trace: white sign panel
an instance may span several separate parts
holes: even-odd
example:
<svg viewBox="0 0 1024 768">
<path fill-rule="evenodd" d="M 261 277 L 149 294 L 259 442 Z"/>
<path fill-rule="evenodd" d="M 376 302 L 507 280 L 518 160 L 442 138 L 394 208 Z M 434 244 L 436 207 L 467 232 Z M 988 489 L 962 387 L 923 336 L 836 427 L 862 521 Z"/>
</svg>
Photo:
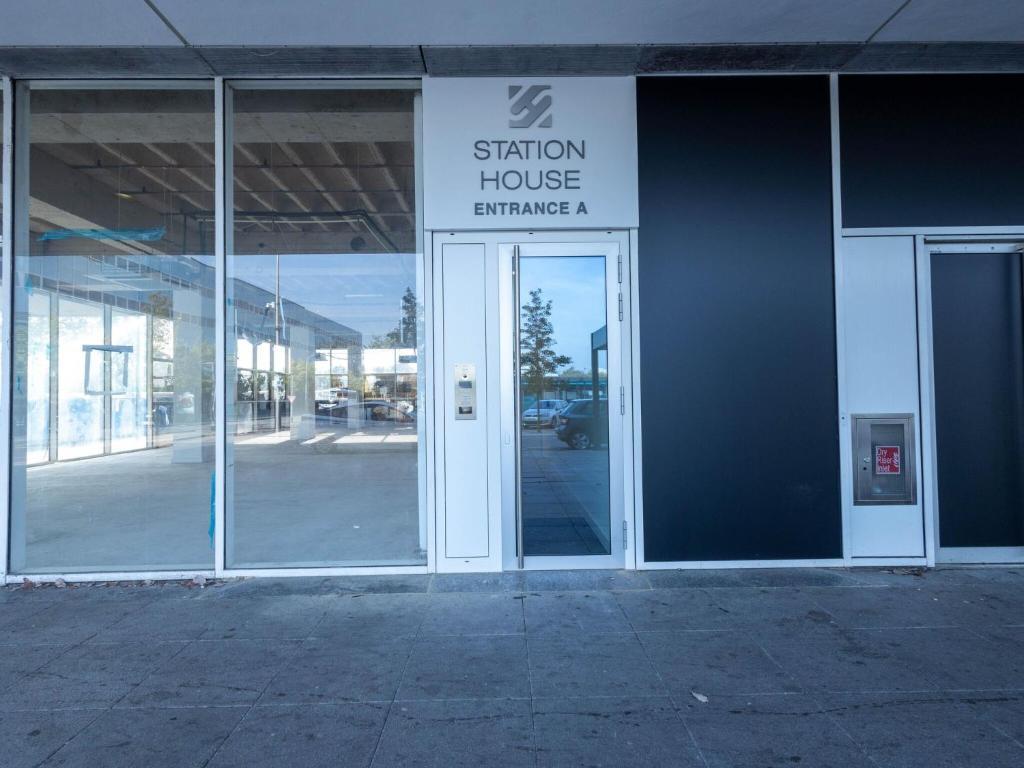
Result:
<svg viewBox="0 0 1024 768">
<path fill-rule="evenodd" d="M 423 84 L 424 180 L 424 214 L 426 229 L 631 228 L 638 225 L 635 78 L 425 78 Z"/>
</svg>

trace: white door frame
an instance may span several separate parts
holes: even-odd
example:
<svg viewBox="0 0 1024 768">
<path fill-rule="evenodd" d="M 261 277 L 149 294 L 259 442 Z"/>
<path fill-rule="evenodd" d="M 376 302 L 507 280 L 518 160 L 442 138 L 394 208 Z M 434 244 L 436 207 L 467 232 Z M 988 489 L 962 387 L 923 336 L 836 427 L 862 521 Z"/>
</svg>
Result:
<svg viewBox="0 0 1024 768">
<path fill-rule="evenodd" d="M 520 427 L 516 392 L 515 347 L 516 278 L 513 274 L 513 250 L 518 246 L 519 258 L 604 256 L 606 269 L 605 296 L 608 351 L 609 435 L 610 554 L 577 556 L 527 556 L 521 560 L 523 569 L 619 568 L 626 567 L 626 553 L 636 551 L 629 544 L 633 527 L 626 514 L 627 503 L 632 497 L 632 488 L 626 486 L 627 465 L 631 465 L 624 451 L 627 435 L 631 435 L 631 426 L 626 417 L 628 397 L 626 383 L 630 371 L 628 318 L 629 270 L 628 232 L 610 236 L 575 235 L 569 240 L 552 240 L 543 234 L 524 240 L 515 234 L 499 239 L 499 302 L 501 342 L 502 435 L 513 435 L 513 440 L 502 439 L 502 559 L 505 570 L 519 568 L 520 559 L 517 555 L 517 519 L 519 475 L 518 436 Z"/>
<path fill-rule="evenodd" d="M 631 306 L 631 232 L 627 230 L 457 232 L 435 231 L 427 235 L 433 246 L 433 259 L 439 258 L 442 243 L 466 243 L 485 244 L 485 257 L 498 268 L 497 290 L 487 297 L 499 319 L 499 331 L 496 348 L 500 395 L 500 451 L 495 452 L 494 466 L 488 473 L 501 479 L 491 493 L 497 494 L 500 519 L 491 521 L 500 532 L 500 563 L 503 570 L 517 570 L 515 512 L 517 485 L 515 440 L 514 349 L 513 289 L 511 252 L 514 244 L 535 255 L 562 255 L 604 255 L 606 259 L 607 308 L 609 325 L 609 357 L 611 361 L 612 321 L 619 323 L 615 329 L 618 364 L 614 379 L 609 376 L 609 390 L 612 395 L 609 409 L 619 422 L 614 428 L 621 436 L 610 459 L 613 486 L 612 517 L 613 554 L 609 556 L 529 557 L 525 559 L 524 569 L 611 568 L 636 569 L 635 517 L 634 448 L 636 441 L 632 409 L 635 405 L 632 347 L 633 335 L 630 330 Z M 443 468 L 439 452 L 435 500 L 437 540 L 442 540 L 444 505 Z M 622 295 L 622 321 L 618 320 L 620 290 Z M 621 259 L 621 288 L 619 281 L 619 255 Z M 625 413 L 618 407 L 624 397 Z M 435 330 L 435 343 L 442 343 Z M 435 307 L 435 317 L 440 314 L 440 307 Z M 435 418 L 438 430 L 442 422 Z"/>
<path fill-rule="evenodd" d="M 1024 547 L 941 547 L 939 539 L 939 519 L 940 511 L 938 490 L 933 355 L 931 258 L 933 253 L 1019 252 L 1024 241 L 1024 233 L 1000 233 L 987 236 L 981 235 L 939 236 L 917 235 L 915 241 L 919 343 L 919 370 L 921 401 L 921 462 L 923 469 L 922 486 L 925 509 L 926 539 L 929 563 L 1024 563 Z"/>
</svg>

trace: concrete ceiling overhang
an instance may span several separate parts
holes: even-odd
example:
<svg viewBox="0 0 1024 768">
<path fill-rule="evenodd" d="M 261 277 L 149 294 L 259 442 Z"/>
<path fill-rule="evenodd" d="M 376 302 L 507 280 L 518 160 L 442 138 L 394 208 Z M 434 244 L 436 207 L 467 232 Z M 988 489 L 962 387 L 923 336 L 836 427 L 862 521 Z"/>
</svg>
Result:
<svg viewBox="0 0 1024 768">
<path fill-rule="evenodd" d="M 945 43 L 921 43 L 615 46 L 606 45 L 536 46 L 315 47 L 263 48 L 239 47 L 183 48 L 0 47 L 0 73 L 16 78 L 223 77 L 376 77 L 553 75 L 637 75 L 702 73 L 838 72 L 843 73 L 923 72 L 1024 72 L 1024 43 Z"/>
<path fill-rule="evenodd" d="M 635 0 L 517 0 L 432 0 L 427 3 L 410 0 L 216 0 L 0 0 L 0 72 L 16 77 L 400 76 L 631 74 L 701 72 L 755 72 L 1024 71 L 1024 3 L 1020 0 Z"/>
</svg>

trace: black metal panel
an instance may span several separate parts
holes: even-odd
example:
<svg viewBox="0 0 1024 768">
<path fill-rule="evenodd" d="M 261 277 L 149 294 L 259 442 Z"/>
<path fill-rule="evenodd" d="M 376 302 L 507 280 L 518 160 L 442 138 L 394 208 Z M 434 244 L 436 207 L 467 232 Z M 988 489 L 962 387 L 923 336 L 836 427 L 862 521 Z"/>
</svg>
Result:
<svg viewBox="0 0 1024 768">
<path fill-rule="evenodd" d="M 994 226 L 1024 224 L 1024 142 L 1020 137 L 1024 116 L 1024 75 L 957 75 L 841 76 L 840 90 L 843 224 L 847 227 L 892 227 Z"/>
<path fill-rule="evenodd" d="M 1024 546 L 1024 321 L 1022 317 L 1022 274 L 1020 254 L 933 254 L 931 264 L 934 376 L 940 545 L 947 547 Z"/>
<path fill-rule="evenodd" d="M 645 553 L 649 561 L 816 558 L 840 557 L 842 549 L 837 417 L 828 82 L 824 76 L 652 79 L 638 80 L 640 211 L 639 267 L 644 519 Z"/>
</svg>

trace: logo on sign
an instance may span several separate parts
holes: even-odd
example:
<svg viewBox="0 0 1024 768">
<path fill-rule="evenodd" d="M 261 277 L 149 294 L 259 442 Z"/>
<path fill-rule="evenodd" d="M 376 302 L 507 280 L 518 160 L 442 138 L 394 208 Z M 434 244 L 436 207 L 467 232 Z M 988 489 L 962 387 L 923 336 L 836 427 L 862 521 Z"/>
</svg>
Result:
<svg viewBox="0 0 1024 768">
<path fill-rule="evenodd" d="M 901 474 L 901 451 L 900 446 L 875 446 L 875 475 L 897 475 Z"/>
<path fill-rule="evenodd" d="M 545 92 L 551 90 L 551 85 L 532 85 L 525 88 L 518 85 L 509 85 L 508 90 L 508 96 L 510 103 L 510 111 L 509 128 L 528 128 L 534 126 L 548 128 L 552 127 L 552 116 L 550 111 L 553 103 L 552 95 Z"/>
</svg>

